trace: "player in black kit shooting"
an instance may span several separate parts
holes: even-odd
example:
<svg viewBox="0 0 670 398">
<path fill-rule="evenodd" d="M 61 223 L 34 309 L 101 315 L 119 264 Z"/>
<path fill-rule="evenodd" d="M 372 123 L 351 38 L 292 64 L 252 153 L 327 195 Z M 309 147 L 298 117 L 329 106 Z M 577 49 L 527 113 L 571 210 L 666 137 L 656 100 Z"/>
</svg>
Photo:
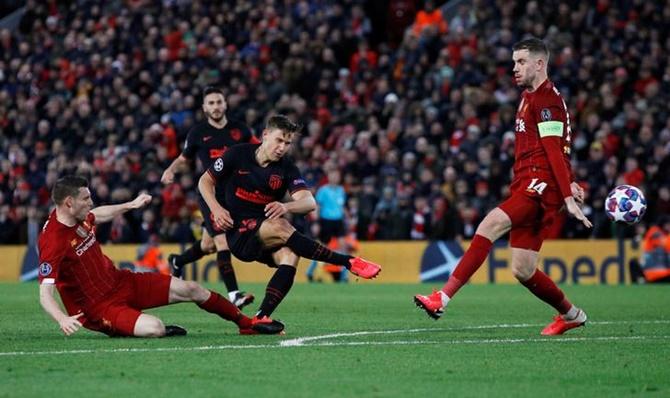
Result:
<svg viewBox="0 0 670 398">
<path fill-rule="evenodd" d="M 232 253 L 242 261 L 258 261 L 277 268 L 266 289 L 266 295 L 256 316 L 259 320 L 269 317 L 291 288 L 294 280 L 299 257 L 345 266 L 352 274 L 368 279 L 376 277 L 381 270 L 380 266 L 360 258 L 334 252 L 297 231 L 283 216 L 288 213 L 303 214 L 315 210 L 315 200 L 293 162 L 284 157 L 300 128 L 283 114 L 270 117 L 263 132 L 261 144 L 243 144 L 232 147 L 207 170 L 199 180 L 199 191 L 212 212 L 214 223 L 224 230 Z M 292 201 L 281 202 L 287 192 Z M 223 201 L 217 200 L 218 192 L 223 192 Z"/>
<path fill-rule="evenodd" d="M 234 145 L 242 143 L 259 143 L 258 139 L 253 136 L 252 132 L 246 125 L 226 118 L 227 104 L 222 90 L 214 87 L 207 87 L 203 93 L 203 103 L 202 108 L 207 120 L 194 126 L 189 132 L 181 155 L 174 160 L 162 175 L 161 182 L 166 185 L 174 182 L 174 172 L 197 157 L 205 170 L 229 148 Z M 204 229 L 202 239 L 196 242 L 180 255 L 171 254 L 167 257 L 174 277 L 181 277 L 184 265 L 195 261 L 210 253 L 217 252 L 217 264 L 221 278 L 226 286 L 230 301 L 240 309 L 254 301 L 254 296 L 239 290 L 235 273 L 231 263 L 231 255 L 223 230 L 216 227 L 212 220 L 210 210 L 200 196 L 199 204 L 204 220 Z"/>
</svg>

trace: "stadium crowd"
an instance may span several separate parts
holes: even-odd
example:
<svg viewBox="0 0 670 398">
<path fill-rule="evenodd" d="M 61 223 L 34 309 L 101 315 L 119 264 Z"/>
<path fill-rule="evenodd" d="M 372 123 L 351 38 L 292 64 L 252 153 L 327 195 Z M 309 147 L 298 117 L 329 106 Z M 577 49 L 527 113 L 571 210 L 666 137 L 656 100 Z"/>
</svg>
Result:
<svg viewBox="0 0 670 398">
<path fill-rule="evenodd" d="M 514 148 L 514 120 L 520 92 L 512 80 L 511 46 L 528 34 L 546 39 L 552 50 L 550 76 L 567 101 L 571 117 L 574 173 L 587 192 L 585 213 L 595 224 L 591 231 L 568 219 L 553 237 L 610 238 L 614 231 L 603 210 L 603 200 L 613 186 L 624 183 L 641 187 L 648 197 L 648 220 L 670 213 L 670 24 L 670 1 L 523 1 L 481 0 L 463 1 L 454 12 L 442 16 L 432 3 L 397 0 L 382 2 L 301 0 L 220 2 L 167 0 L 85 1 L 68 2 L 29 0 L 17 31 L 0 30 L 0 243 L 26 243 L 29 225 L 41 225 L 48 212 L 50 189 L 59 175 L 77 173 L 90 177 L 94 202 L 103 204 L 129 200 L 143 190 L 153 195 L 153 204 L 145 210 L 120 217 L 98 231 L 102 242 L 190 241 L 197 185 L 192 173 L 184 173 L 173 185 L 162 187 L 160 173 L 180 151 L 189 128 L 204 117 L 200 110 L 202 89 L 210 84 L 222 87 L 227 94 L 228 117 L 246 122 L 259 135 L 267 115 L 281 111 L 304 125 L 304 130 L 292 153 L 313 190 L 324 184 L 329 170 L 340 169 L 347 197 L 348 220 L 359 239 L 445 239 L 472 236 L 479 220 L 508 193 Z"/>
</svg>

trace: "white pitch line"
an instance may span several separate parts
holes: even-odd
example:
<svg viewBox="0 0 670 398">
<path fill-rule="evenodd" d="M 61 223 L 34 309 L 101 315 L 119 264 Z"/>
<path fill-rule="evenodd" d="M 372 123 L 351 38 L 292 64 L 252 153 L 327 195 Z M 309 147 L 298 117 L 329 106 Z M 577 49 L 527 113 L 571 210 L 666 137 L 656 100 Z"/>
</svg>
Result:
<svg viewBox="0 0 670 398">
<path fill-rule="evenodd" d="M 307 342 L 343 337 L 352 337 L 365 335 L 386 334 L 416 333 L 423 332 L 460 331 L 474 330 L 497 329 L 536 327 L 546 326 L 543 324 L 533 324 L 523 323 L 521 324 L 498 324 L 486 325 L 468 326 L 456 328 L 431 328 L 409 329 L 403 329 L 380 331 L 362 331 L 345 333 L 341 333 L 304 337 L 281 341 L 279 344 L 286 347 L 291 346 L 300 346 Z M 622 324 L 665 324 L 670 323 L 670 320 L 655 320 L 653 321 L 603 321 L 587 322 L 588 325 L 599 325 Z"/>
<path fill-rule="evenodd" d="M 231 350 L 280 348 L 299 347 L 311 347 L 315 346 L 326 347 L 378 345 L 417 345 L 440 344 L 450 345 L 483 344 L 551 343 L 564 343 L 590 341 L 663 340 L 670 339 L 669 335 L 655 336 L 607 336 L 585 337 L 567 337 L 503 339 L 472 339 L 450 340 L 410 340 L 353 342 L 349 341 L 335 342 L 318 341 L 335 338 L 388 334 L 413 333 L 444 331 L 454 331 L 492 329 L 517 328 L 543 326 L 542 324 L 499 324 L 497 325 L 482 325 L 457 328 L 428 328 L 373 331 L 364 331 L 313 336 L 280 341 L 279 343 L 250 345 L 215 345 L 192 347 L 121 348 L 109 349 L 91 349 L 44 351 L 26 351 L 0 352 L 0 357 L 9 357 L 51 355 L 118 353 L 169 352 L 185 352 Z M 589 322 L 590 325 L 630 324 L 669 324 L 670 320 L 656 320 L 654 321 L 607 321 Z"/>
<path fill-rule="evenodd" d="M 424 345 L 429 344 L 452 345 L 467 345 L 490 344 L 508 344 L 531 343 L 562 343 L 592 341 L 610 341 L 633 340 L 663 340 L 670 339 L 670 335 L 662 336 L 610 336 L 588 337 L 560 337 L 538 338 L 512 339 L 481 339 L 483 340 L 472 339 L 444 341 L 426 340 L 408 340 L 381 342 L 322 342 L 306 345 L 304 347 L 325 346 L 353 346 L 376 345 Z"/>
<path fill-rule="evenodd" d="M 182 347 L 167 347 L 145 348 L 127 348 L 105 349 L 87 349 L 71 350 L 49 351 L 27 351 L 5 352 L 0 352 L 0 356 L 20 356 L 43 355 L 85 354 L 97 353 L 122 353 L 126 352 L 131 353 L 154 352 L 198 351 L 223 350 L 229 349 L 233 350 L 238 349 L 250 349 L 275 347 L 272 345 L 218 345 L 216 346 Z"/>
</svg>

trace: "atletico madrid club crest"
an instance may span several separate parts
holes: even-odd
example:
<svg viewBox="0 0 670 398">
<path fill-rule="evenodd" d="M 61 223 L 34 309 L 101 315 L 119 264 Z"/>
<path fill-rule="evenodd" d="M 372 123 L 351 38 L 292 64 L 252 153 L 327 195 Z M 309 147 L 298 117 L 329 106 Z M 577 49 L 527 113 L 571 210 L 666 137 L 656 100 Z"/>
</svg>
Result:
<svg viewBox="0 0 670 398">
<path fill-rule="evenodd" d="M 282 185 L 282 178 L 278 175 L 274 174 L 270 176 L 269 181 L 269 185 L 271 189 L 275 190 L 279 189 Z"/>
<path fill-rule="evenodd" d="M 239 129 L 235 128 L 231 130 L 230 134 L 231 138 L 235 141 L 239 141 L 241 138 L 241 132 Z"/>
</svg>

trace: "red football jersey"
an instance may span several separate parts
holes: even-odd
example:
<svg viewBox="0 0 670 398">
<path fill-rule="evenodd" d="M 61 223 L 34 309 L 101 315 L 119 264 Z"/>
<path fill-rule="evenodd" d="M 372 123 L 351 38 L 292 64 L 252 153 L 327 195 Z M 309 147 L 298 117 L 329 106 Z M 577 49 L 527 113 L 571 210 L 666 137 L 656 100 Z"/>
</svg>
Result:
<svg viewBox="0 0 670 398">
<path fill-rule="evenodd" d="M 556 193 L 562 195 L 558 200 L 570 195 L 570 185 L 572 178 L 570 159 L 571 129 L 569 116 L 565 102 L 559 92 L 550 81 L 548 79 L 533 92 L 524 91 L 516 114 L 515 131 L 516 135 L 515 146 L 514 180 L 512 185 L 518 185 L 522 180 L 535 179 L 536 184 L 546 183 L 555 187 Z M 521 189 L 534 189 L 534 186 L 517 186 Z"/>
<path fill-rule="evenodd" d="M 71 227 L 65 225 L 58 221 L 54 210 L 50 215 L 44 226 L 38 242 L 39 252 L 39 284 L 50 283 L 55 284 L 68 313 L 72 315 L 90 309 L 107 297 L 115 287 L 120 277 L 125 271 L 118 270 L 109 258 L 103 254 L 95 235 L 95 217 L 93 213 L 89 213 L 86 220 Z"/>
</svg>

